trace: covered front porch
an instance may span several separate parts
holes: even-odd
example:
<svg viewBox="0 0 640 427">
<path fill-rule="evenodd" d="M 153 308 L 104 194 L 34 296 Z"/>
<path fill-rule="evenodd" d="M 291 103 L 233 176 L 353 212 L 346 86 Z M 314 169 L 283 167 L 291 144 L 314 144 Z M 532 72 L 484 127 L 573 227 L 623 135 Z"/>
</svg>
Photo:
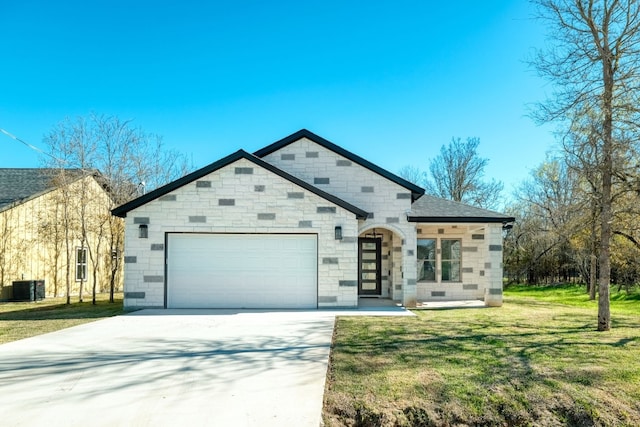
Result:
<svg viewBox="0 0 640 427">
<path fill-rule="evenodd" d="M 415 279 L 411 279 L 415 274 L 415 249 L 406 244 L 410 240 L 415 242 L 415 239 L 407 239 L 405 232 L 397 228 L 386 225 L 368 226 L 359 233 L 358 240 L 358 306 L 387 305 L 401 305 L 407 307 L 415 307 Z"/>
</svg>

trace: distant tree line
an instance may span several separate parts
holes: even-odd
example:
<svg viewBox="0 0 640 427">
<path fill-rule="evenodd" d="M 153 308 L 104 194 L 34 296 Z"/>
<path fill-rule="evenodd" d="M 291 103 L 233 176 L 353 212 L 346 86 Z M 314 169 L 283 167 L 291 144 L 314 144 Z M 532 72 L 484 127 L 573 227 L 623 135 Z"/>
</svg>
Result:
<svg viewBox="0 0 640 427">
<path fill-rule="evenodd" d="M 610 329 L 609 292 L 611 284 L 629 290 L 640 283 L 640 89 L 640 5 L 637 0 L 532 0 L 538 11 L 538 18 L 548 25 L 549 35 L 547 47 L 538 51 L 530 64 L 552 85 L 551 95 L 534 109 L 533 116 L 538 123 L 556 123 L 561 151 L 538 166 L 516 192 L 516 201 L 507 209 L 518 221 L 505 239 L 504 267 L 509 281 L 533 284 L 568 281 L 583 281 L 592 299 L 598 299 L 598 330 L 605 331 Z M 484 165 L 475 152 L 476 145 L 469 139 L 466 145 L 454 139 L 429 166 L 430 177 L 438 181 L 430 181 L 415 168 L 405 168 L 402 172 L 407 179 L 418 180 L 433 194 L 488 208 L 499 187 L 481 181 L 477 173 Z M 463 175 L 469 177 L 475 185 L 464 184 Z M 479 198 L 473 188 L 479 189 Z"/>
</svg>

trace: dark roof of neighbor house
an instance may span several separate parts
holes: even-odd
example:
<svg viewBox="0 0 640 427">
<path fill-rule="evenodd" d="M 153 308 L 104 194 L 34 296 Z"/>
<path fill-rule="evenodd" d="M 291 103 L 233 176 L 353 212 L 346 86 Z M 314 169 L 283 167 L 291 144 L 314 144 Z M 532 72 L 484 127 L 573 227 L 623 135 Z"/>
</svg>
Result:
<svg viewBox="0 0 640 427">
<path fill-rule="evenodd" d="M 245 159 L 325 199 L 355 214 L 358 219 L 364 219 L 368 217 L 369 213 L 337 197 L 323 191 L 289 174 L 274 166 L 243 150 L 238 151 L 211 164 L 193 172 L 168 184 L 135 199 L 112 210 L 113 215 L 125 218 L 128 212 L 174 190 L 192 182 L 197 179 L 216 171 L 241 159 Z"/>
<path fill-rule="evenodd" d="M 259 150 L 253 154 L 261 158 L 270 154 L 302 138 L 306 138 L 346 158 L 374 172 L 411 191 L 412 195 L 412 201 L 415 201 L 425 193 L 424 189 L 388 171 L 345 149 L 305 129 L 302 129 L 294 133 Z"/>
<path fill-rule="evenodd" d="M 60 174 L 61 169 L 49 168 L 0 168 L 0 211 L 4 210 L 32 199 L 48 192 L 56 188 L 54 178 Z M 74 178 L 82 176 L 84 173 L 82 169 L 62 169 L 66 173 L 71 174 Z"/>
<path fill-rule="evenodd" d="M 407 215 L 408 222 L 453 223 L 502 223 L 504 224 L 515 221 L 515 218 L 504 214 L 441 198 L 429 195 L 425 195 L 412 204 L 411 210 Z"/>
</svg>

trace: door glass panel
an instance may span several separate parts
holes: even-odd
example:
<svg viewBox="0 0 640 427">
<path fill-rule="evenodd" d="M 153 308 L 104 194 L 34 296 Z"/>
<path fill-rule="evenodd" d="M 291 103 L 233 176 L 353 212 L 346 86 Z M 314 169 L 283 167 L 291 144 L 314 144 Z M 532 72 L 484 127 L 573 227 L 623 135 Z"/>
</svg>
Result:
<svg viewBox="0 0 640 427">
<path fill-rule="evenodd" d="M 380 295 L 381 291 L 380 268 L 380 255 L 381 239 L 364 238 L 359 241 L 359 289 L 359 294 L 364 295 Z"/>
</svg>

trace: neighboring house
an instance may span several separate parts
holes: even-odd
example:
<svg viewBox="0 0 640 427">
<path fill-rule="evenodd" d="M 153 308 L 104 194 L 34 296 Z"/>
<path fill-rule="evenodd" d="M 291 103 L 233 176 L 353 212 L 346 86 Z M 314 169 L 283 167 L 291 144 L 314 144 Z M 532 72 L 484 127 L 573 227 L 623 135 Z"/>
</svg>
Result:
<svg viewBox="0 0 640 427">
<path fill-rule="evenodd" d="M 86 294 L 91 292 L 94 278 L 97 282 L 97 290 L 101 291 L 109 288 L 111 276 L 112 254 L 109 243 L 112 232 L 118 232 L 118 224 L 110 214 L 111 198 L 100 181 L 100 175 L 94 171 L 88 173 L 78 169 L 14 169 L 0 168 L 0 285 L 4 290 L 2 299 L 10 298 L 10 287 L 14 281 L 30 280 L 44 280 L 47 296 L 65 296 L 67 292 L 67 277 L 70 285 L 70 294 L 77 295 L 82 283 Z M 122 224 L 119 228 L 122 234 Z"/>
<path fill-rule="evenodd" d="M 484 299 L 490 306 L 502 303 L 502 229 L 515 218 L 498 213 L 424 195 L 423 189 L 306 130 L 302 130 L 252 154 L 241 150 L 113 210 L 113 214 L 125 218 L 125 307 L 204 308 L 301 308 L 356 307 L 362 297 L 390 298 L 408 307 L 425 300 Z"/>
</svg>

